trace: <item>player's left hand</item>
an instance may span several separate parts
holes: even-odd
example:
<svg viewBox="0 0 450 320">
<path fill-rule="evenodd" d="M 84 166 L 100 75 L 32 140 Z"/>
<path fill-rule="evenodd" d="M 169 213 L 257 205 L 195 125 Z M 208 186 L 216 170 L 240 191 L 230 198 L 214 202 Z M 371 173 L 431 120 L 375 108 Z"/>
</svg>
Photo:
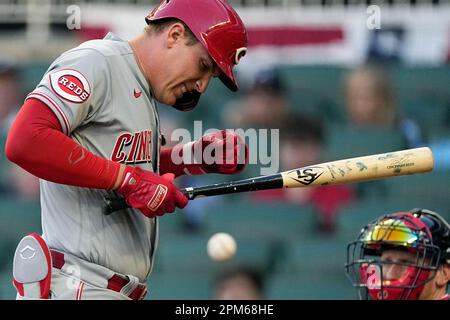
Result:
<svg viewBox="0 0 450 320">
<path fill-rule="evenodd" d="M 119 187 L 115 190 L 123 196 L 126 202 L 130 207 L 138 209 L 147 217 L 152 218 L 174 212 L 176 207 L 183 209 L 187 205 L 188 199 L 173 183 L 175 176 L 171 173 L 167 173 L 161 176 L 152 172 L 128 165 L 127 164 L 121 177 L 119 177 Z"/>
<path fill-rule="evenodd" d="M 234 174 L 242 172 L 248 162 L 248 147 L 243 139 L 233 130 L 222 130 L 204 136 L 192 144 L 192 150 L 194 157 L 196 160 L 194 164 L 185 165 L 186 169 L 191 175 L 195 175 L 207 173 Z"/>
</svg>

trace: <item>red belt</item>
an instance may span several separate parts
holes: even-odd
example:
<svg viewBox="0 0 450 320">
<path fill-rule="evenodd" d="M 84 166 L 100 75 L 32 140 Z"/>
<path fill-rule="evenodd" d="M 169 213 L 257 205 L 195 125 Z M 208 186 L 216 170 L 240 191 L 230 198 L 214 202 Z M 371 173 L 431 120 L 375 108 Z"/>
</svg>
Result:
<svg viewBox="0 0 450 320">
<path fill-rule="evenodd" d="M 129 279 L 122 276 L 118 274 L 114 274 L 108 281 L 107 288 L 120 293 L 122 288 L 129 283 Z M 147 287 L 141 284 L 137 284 L 139 285 L 127 296 L 133 300 L 143 300 L 147 292 Z M 53 267 L 61 270 L 65 263 L 64 255 L 63 253 L 51 250 L 52 261 Z"/>
</svg>

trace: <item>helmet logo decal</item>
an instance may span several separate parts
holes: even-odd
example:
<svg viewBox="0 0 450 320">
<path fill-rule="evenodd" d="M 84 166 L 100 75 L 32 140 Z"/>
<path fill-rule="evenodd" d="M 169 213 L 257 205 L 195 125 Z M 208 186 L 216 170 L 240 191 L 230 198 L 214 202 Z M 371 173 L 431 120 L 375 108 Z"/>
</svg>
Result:
<svg viewBox="0 0 450 320">
<path fill-rule="evenodd" d="M 381 288 L 381 273 L 380 266 L 372 264 L 367 267 L 367 287 L 370 289 L 377 289 Z"/>
<path fill-rule="evenodd" d="M 246 47 L 242 47 L 237 49 L 236 48 L 235 57 L 235 64 L 237 65 L 242 57 L 245 56 L 246 52 L 247 52 L 247 48 Z"/>
</svg>

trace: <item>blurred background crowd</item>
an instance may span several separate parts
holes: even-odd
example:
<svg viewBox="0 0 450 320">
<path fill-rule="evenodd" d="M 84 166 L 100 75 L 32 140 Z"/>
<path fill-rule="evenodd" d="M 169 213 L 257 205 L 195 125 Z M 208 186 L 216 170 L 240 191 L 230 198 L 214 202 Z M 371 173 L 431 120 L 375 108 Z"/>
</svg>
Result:
<svg viewBox="0 0 450 320">
<path fill-rule="evenodd" d="M 193 130 L 193 121 L 202 120 L 204 128 L 239 129 L 259 128 L 280 129 L 279 155 L 280 171 L 333 160 L 430 145 L 435 155 L 435 168 L 433 173 L 348 185 L 269 191 L 194 200 L 185 210 L 161 218 L 159 248 L 154 269 L 149 279 L 149 299 L 355 299 L 355 294 L 344 272 L 347 243 L 356 237 L 361 227 L 382 214 L 422 207 L 433 210 L 450 220 L 450 3 L 446 1 L 270 0 L 230 0 L 249 28 L 249 52 L 236 69 L 241 89 L 237 94 L 228 92 L 214 79 L 196 110 L 184 114 L 161 105 L 162 131 L 168 138 L 175 127 Z M 144 17 L 156 1 L 133 0 L 89 0 L 84 1 L 44 0 L 0 0 L 0 140 L 3 148 L 10 124 L 28 92 L 34 88 L 51 62 L 62 52 L 86 40 L 103 37 L 109 30 L 126 39 L 144 28 Z M 40 230 L 39 180 L 7 161 L 2 150 L 0 157 L 0 299 L 15 299 L 15 292 L 12 286 L 12 259 L 15 247 L 23 235 Z M 220 263 L 210 260 L 206 252 L 206 240 L 215 232 L 228 232 L 238 241 L 237 255 L 230 262 Z M 178 184 L 183 187 L 258 176 L 260 164 L 254 164 L 238 176 L 182 177 Z"/>
</svg>

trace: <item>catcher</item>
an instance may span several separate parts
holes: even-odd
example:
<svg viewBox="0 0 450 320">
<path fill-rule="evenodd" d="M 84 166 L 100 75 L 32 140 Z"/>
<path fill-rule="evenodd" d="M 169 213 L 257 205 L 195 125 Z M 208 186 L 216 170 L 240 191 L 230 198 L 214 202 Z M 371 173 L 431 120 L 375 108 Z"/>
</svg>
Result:
<svg viewBox="0 0 450 320">
<path fill-rule="evenodd" d="M 382 216 L 364 227 L 356 240 L 348 245 L 347 254 L 346 274 L 358 292 L 360 298 L 375 300 L 449 300 L 450 296 L 447 292 L 450 279 L 450 225 L 438 214 L 426 209 L 416 209 L 409 212 L 400 212 Z"/>
</svg>

